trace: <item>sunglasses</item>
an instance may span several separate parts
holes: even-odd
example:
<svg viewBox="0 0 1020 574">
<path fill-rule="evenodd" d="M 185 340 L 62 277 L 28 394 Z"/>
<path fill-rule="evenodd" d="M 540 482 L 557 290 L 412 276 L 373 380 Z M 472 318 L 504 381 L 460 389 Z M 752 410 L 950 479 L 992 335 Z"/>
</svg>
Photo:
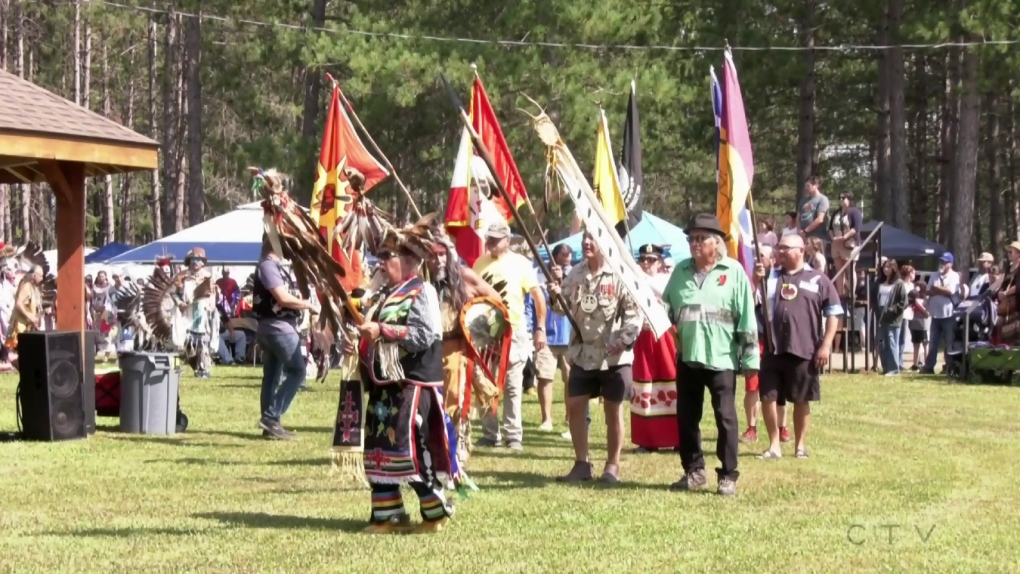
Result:
<svg viewBox="0 0 1020 574">
<path fill-rule="evenodd" d="M 694 244 L 698 244 L 706 242 L 709 238 L 713 237 L 710 235 L 692 235 L 687 238 L 689 243 Z"/>
<path fill-rule="evenodd" d="M 656 257 L 652 256 L 644 256 L 637 259 L 641 263 L 650 263 L 658 261 L 660 261 L 660 259 Z"/>
<path fill-rule="evenodd" d="M 388 260 L 397 256 L 397 253 L 387 250 L 388 251 L 383 251 L 377 254 L 376 258 L 382 261 Z"/>
</svg>

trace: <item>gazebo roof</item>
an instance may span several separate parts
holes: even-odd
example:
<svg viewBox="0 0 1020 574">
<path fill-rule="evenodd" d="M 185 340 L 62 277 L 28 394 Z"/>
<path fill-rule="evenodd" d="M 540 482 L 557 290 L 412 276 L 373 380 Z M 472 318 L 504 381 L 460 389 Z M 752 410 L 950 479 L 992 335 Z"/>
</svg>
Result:
<svg viewBox="0 0 1020 574">
<path fill-rule="evenodd" d="M 158 143 L 98 114 L 84 108 L 8 72 L 0 71 L 0 183 L 26 183 L 47 181 L 39 160 L 84 163 L 86 177 L 156 169 L 158 165 Z"/>
</svg>

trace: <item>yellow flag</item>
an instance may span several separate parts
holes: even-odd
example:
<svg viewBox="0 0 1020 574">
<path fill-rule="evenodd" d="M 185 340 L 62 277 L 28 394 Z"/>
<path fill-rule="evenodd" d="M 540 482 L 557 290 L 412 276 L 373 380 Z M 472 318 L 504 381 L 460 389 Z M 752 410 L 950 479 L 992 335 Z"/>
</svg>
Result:
<svg viewBox="0 0 1020 574">
<path fill-rule="evenodd" d="M 600 111 L 600 115 L 593 186 L 594 190 L 601 201 L 603 209 L 612 224 L 622 236 L 626 231 L 619 228 L 626 226 L 627 218 L 626 206 L 621 195 L 618 177 L 609 137 L 608 123 L 604 111 Z"/>
</svg>

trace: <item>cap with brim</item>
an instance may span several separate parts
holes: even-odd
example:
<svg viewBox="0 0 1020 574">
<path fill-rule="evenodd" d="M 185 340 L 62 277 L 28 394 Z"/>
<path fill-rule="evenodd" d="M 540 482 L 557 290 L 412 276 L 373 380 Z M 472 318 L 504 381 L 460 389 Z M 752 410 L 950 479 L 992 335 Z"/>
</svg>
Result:
<svg viewBox="0 0 1020 574">
<path fill-rule="evenodd" d="M 504 223 L 494 223 L 488 227 L 485 235 L 487 238 L 500 239 L 504 239 L 510 237 L 510 231 L 509 226 Z"/>
<path fill-rule="evenodd" d="M 953 263 L 954 261 L 954 257 L 952 253 L 946 252 L 940 257 L 940 261 L 946 263 Z"/>
<path fill-rule="evenodd" d="M 1020 241 L 1014 241 L 1006 245 L 1007 249 L 1011 249 L 1020 252 Z"/>
<path fill-rule="evenodd" d="M 984 252 L 977 258 L 977 262 L 994 262 L 994 256 L 990 253 Z"/>
<path fill-rule="evenodd" d="M 647 244 L 640 247 L 638 252 L 640 257 L 646 257 L 657 258 L 662 259 L 664 255 L 664 249 L 657 245 Z"/>
</svg>

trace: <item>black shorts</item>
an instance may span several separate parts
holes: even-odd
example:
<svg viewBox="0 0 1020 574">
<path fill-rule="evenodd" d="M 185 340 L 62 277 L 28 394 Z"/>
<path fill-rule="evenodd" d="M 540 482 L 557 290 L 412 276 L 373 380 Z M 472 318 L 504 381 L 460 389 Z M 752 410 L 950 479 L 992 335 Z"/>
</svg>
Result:
<svg viewBox="0 0 1020 574">
<path fill-rule="evenodd" d="M 814 360 L 806 360 L 790 354 L 767 355 L 762 358 L 759 376 L 759 384 L 760 400 L 765 401 L 776 401 L 782 399 L 789 402 L 811 402 L 820 400 L 820 384 L 819 373 Z"/>
<path fill-rule="evenodd" d="M 611 367 L 606 370 L 585 370 L 572 365 L 568 382 L 568 396 L 572 397 L 588 395 L 592 398 L 603 397 L 606 401 L 622 403 L 629 395 L 633 383 L 632 366 L 626 365 Z"/>
<path fill-rule="evenodd" d="M 911 341 L 916 344 L 921 343 L 928 343 L 928 331 L 924 329 L 910 329 Z"/>
</svg>

